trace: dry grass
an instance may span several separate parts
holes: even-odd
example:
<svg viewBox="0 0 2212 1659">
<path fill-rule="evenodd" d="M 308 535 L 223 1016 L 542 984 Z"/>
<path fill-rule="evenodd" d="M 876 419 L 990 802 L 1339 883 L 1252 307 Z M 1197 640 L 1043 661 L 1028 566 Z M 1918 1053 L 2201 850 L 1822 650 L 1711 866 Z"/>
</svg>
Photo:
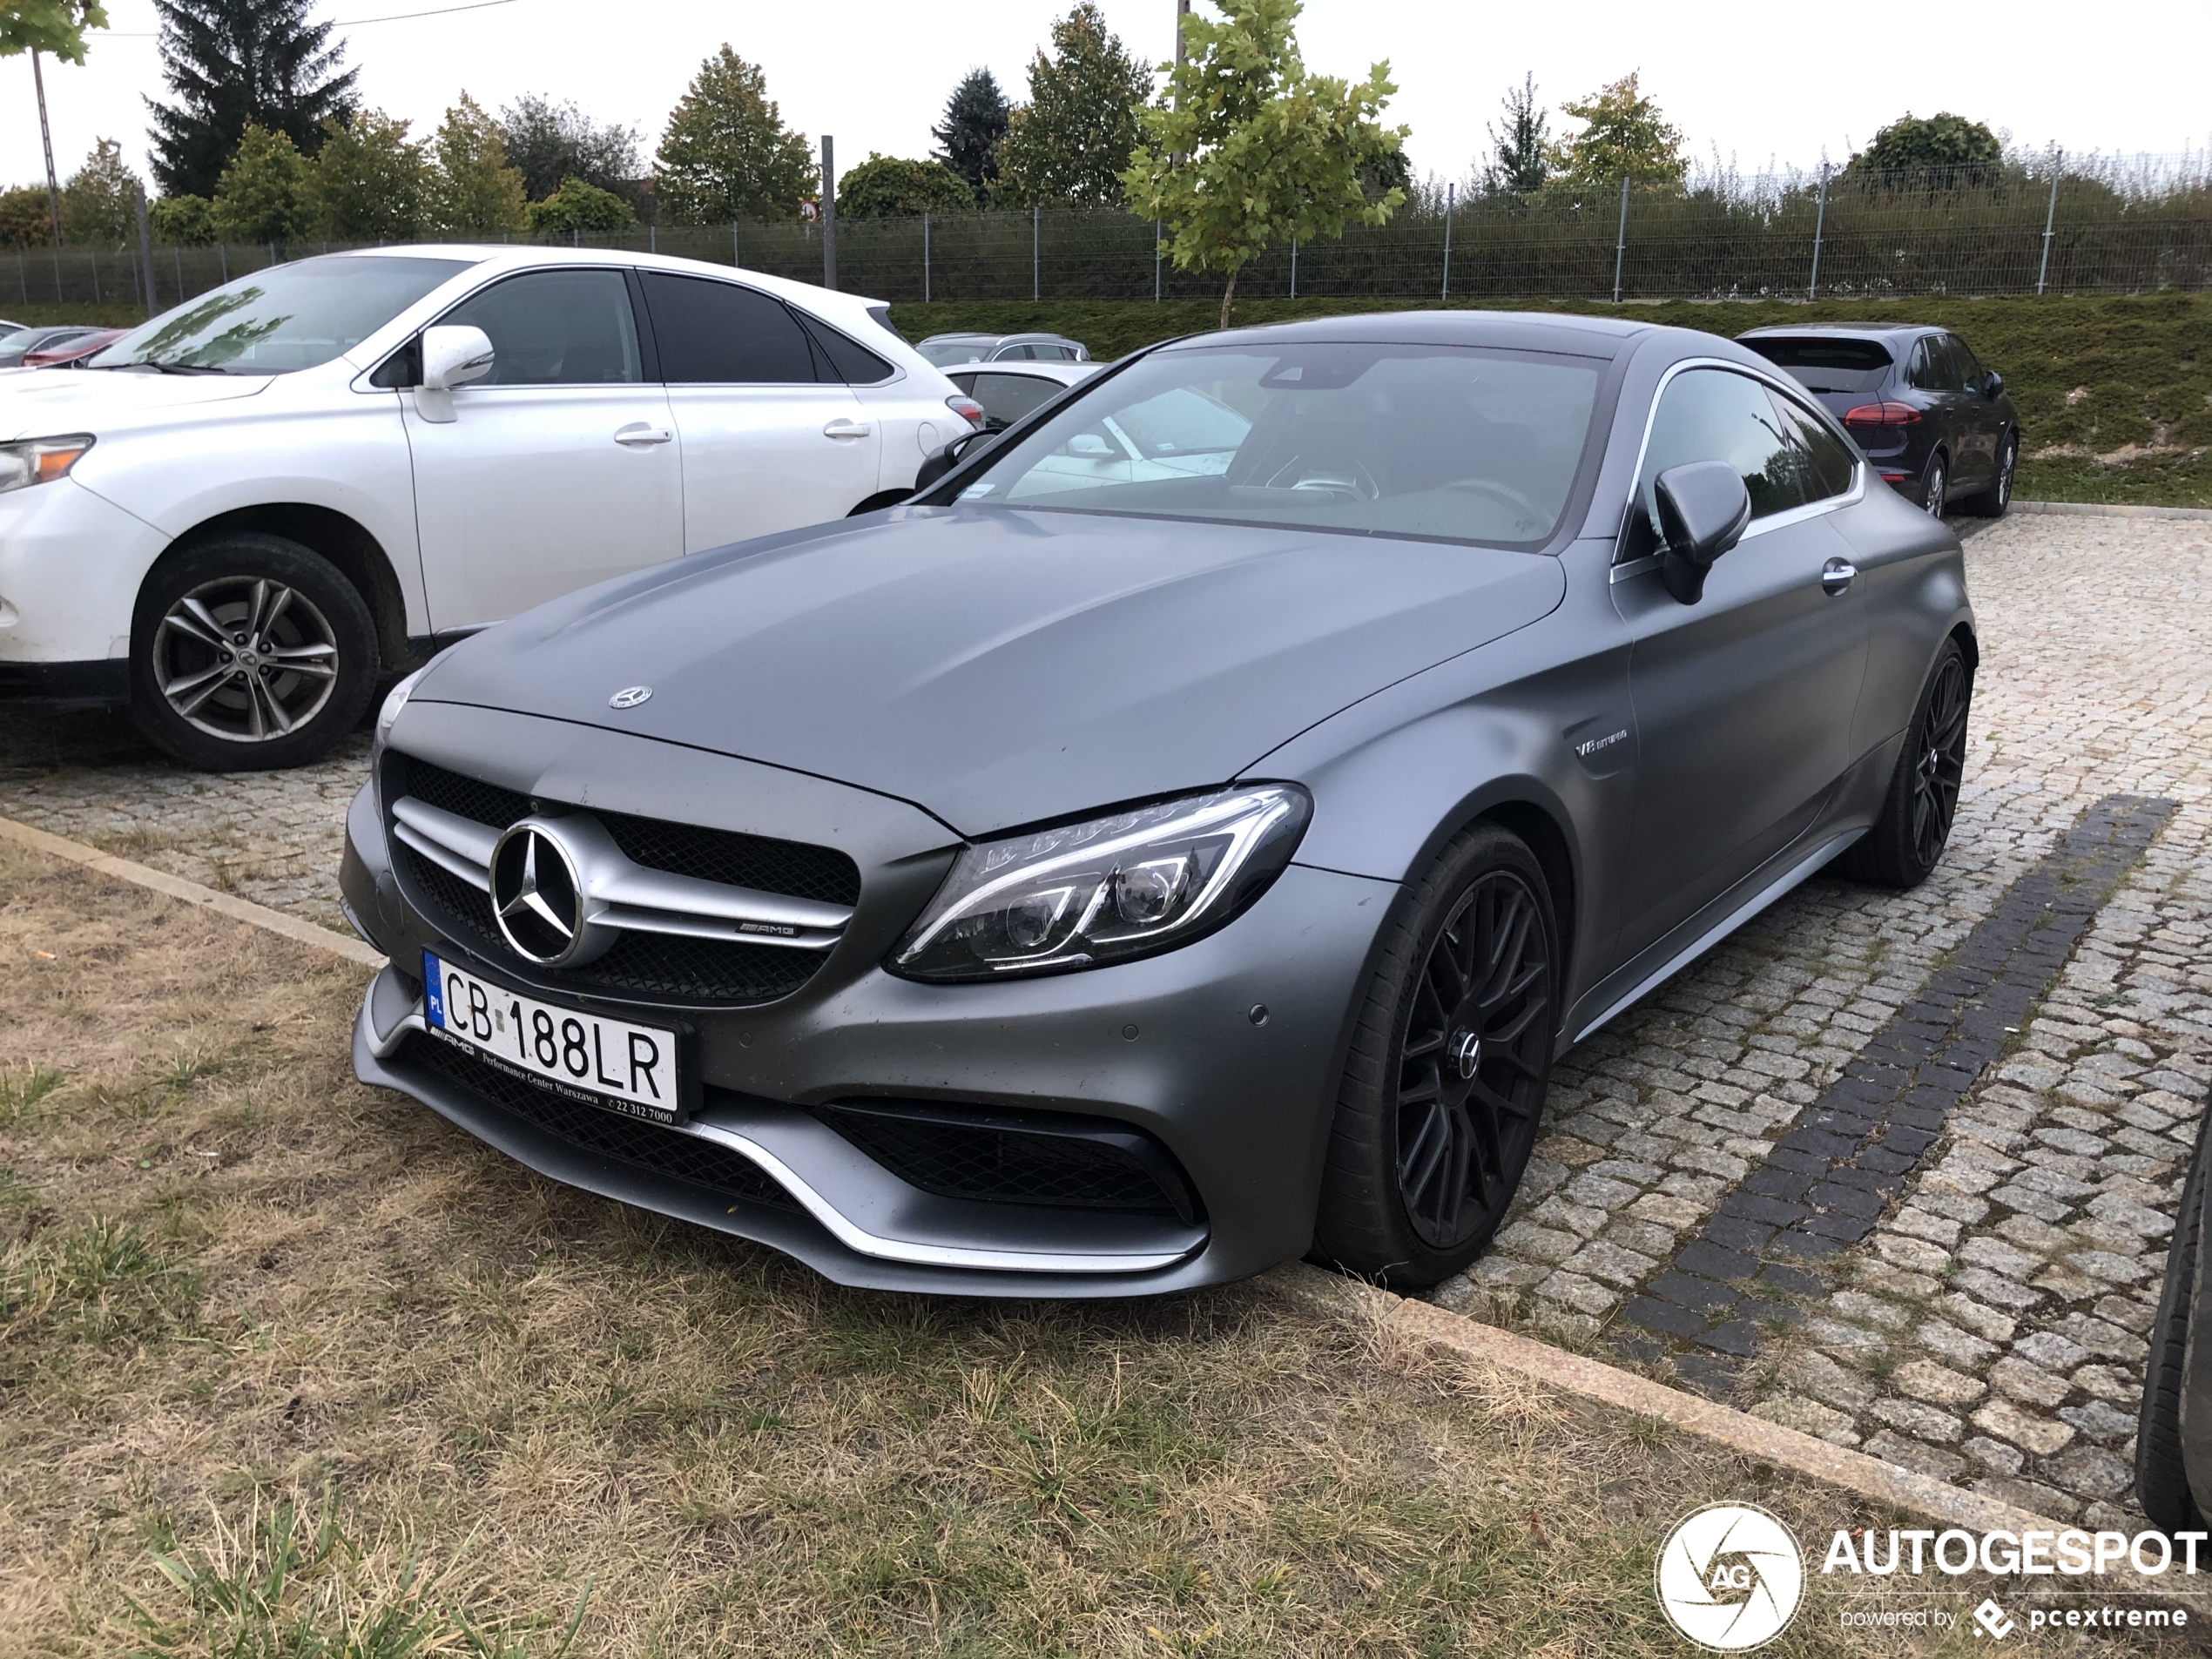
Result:
<svg viewBox="0 0 2212 1659">
<path fill-rule="evenodd" d="M 1288 1310 L 1263 1286 L 1134 1305 L 1001 1305 L 846 1292 L 770 1253 L 542 1183 L 401 1099 L 359 1088 L 344 1057 L 361 977 L 299 947 L 17 849 L 0 847 L 0 1654 L 409 1655 L 583 1654 L 1678 1655 L 1649 1588 L 1656 1540 L 1689 1507 L 1720 1496 L 1764 1501 L 1811 1539 L 1885 1517 L 1627 1420 Z M 1834 1602 L 1815 1598 L 1777 1652 L 1894 1650 L 1836 1632 Z"/>
</svg>

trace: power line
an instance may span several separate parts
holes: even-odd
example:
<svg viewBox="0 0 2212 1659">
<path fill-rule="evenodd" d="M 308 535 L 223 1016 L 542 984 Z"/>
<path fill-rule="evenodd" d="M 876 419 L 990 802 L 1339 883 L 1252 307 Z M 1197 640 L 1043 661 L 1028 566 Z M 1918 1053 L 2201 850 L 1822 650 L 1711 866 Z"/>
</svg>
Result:
<svg viewBox="0 0 2212 1659">
<path fill-rule="evenodd" d="M 516 3 L 517 0 L 472 0 L 471 3 L 364 18 L 333 20 L 330 26 L 339 28 L 354 27 L 471 11 Z M 158 31 L 119 31 L 102 30 L 98 32 L 98 38 L 158 38 Z"/>
</svg>

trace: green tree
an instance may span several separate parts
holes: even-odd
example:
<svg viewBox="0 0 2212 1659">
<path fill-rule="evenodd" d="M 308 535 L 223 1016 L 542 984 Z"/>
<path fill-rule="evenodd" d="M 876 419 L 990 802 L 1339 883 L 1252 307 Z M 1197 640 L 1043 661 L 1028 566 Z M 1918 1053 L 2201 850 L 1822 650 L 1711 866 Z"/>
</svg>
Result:
<svg viewBox="0 0 2212 1659">
<path fill-rule="evenodd" d="M 540 94 L 526 94 L 500 111 L 497 120 L 508 162 L 522 173 L 527 199 L 538 200 L 551 197 L 572 177 L 618 196 L 633 185 L 640 173 L 637 132 L 625 126 L 597 125 L 570 103 L 556 105 Z"/>
<path fill-rule="evenodd" d="M 432 144 L 436 169 L 430 183 L 431 218 L 442 230 L 469 236 L 485 236 L 515 233 L 526 227 L 528 202 L 523 172 L 509 163 L 500 125 L 464 91 L 457 104 L 448 109 Z"/>
<path fill-rule="evenodd" d="M 431 170 L 421 145 L 408 139 L 409 123 L 376 111 L 360 110 L 344 122 L 326 122 L 324 142 L 309 169 L 309 194 L 316 225 L 327 237 L 352 241 L 407 241 L 417 236 L 425 219 L 431 182 Z"/>
<path fill-rule="evenodd" d="M 1546 111 L 1537 103 L 1532 72 L 1520 88 L 1510 89 L 1501 101 L 1504 124 L 1487 126 L 1494 157 L 1483 172 L 1484 188 L 1493 194 L 1526 198 L 1541 190 L 1551 176 L 1551 149 Z"/>
<path fill-rule="evenodd" d="M 163 72 L 175 98 L 167 105 L 148 100 L 152 117 L 152 172 L 165 194 L 212 194 L 249 125 L 286 134 L 300 154 L 313 156 L 323 142 L 325 121 L 344 118 L 353 109 L 356 70 L 339 71 L 346 47 L 331 42 L 332 24 L 309 21 L 314 0 L 156 0 Z"/>
<path fill-rule="evenodd" d="M 1363 169 L 1379 169 L 1383 156 L 1401 150 L 1407 128 L 1383 128 L 1378 118 L 1395 89 L 1385 62 L 1374 64 L 1360 84 L 1307 73 L 1293 34 L 1299 0 L 1217 0 L 1225 17 L 1219 24 L 1193 13 L 1182 20 L 1185 54 L 1161 101 L 1140 112 L 1143 140 L 1121 178 L 1130 212 L 1170 227 L 1167 249 L 1179 269 L 1199 269 L 1224 279 L 1220 324 L 1229 323 L 1238 273 L 1273 240 L 1339 236 L 1348 219 L 1379 226 L 1405 201 L 1405 192 L 1394 187 L 1371 202 L 1360 185 Z"/>
<path fill-rule="evenodd" d="M 1008 126 L 1009 103 L 988 68 L 976 68 L 963 78 L 947 101 L 942 123 L 931 130 L 939 147 L 934 156 L 968 184 L 977 203 L 983 201 L 997 172 L 995 152 Z"/>
<path fill-rule="evenodd" d="M 229 165 L 222 172 L 212 202 L 215 227 L 221 239 L 262 243 L 286 242 L 307 236 L 314 222 L 314 208 L 311 192 L 308 164 L 287 133 L 256 126 L 247 127 Z"/>
<path fill-rule="evenodd" d="M 766 97 L 763 72 L 725 44 L 704 63 L 671 113 L 656 157 L 655 199 L 672 223 L 725 224 L 738 219 L 789 219 L 797 218 L 801 206 L 818 188 L 819 172 L 804 136 L 785 126 L 777 104 Z"/>
<path fill-rule="evenodd" d="M 1555 151 L 1553 162 L 1565 185 L 1581 189 L 1617 188 L 1624 179 L 1637 188 L 1678 189 L 1688 172 L 1681 132 L 1665 121 L 1657 105 L 1640 91 L 1638 72 L 1632 72 L 1581 102 L 1562 104 L 1562 114 L 1585 124 L 1582 131 L 1567 138 Z"/>
<path fill-rule="evenodd" d="M 199 246 L 218 240 L 212 203 L 208 199 L 192 195 L 162 197 L 149 205 L 150 232 L 154 240 L 164 245 Z"/>
<path fill-rule="evenodd" d="M 0 191 L 0 246 L 21 247 L 50 242 L 53 233 L 49 194 L 44 187 L 25 187 Z"/>
<path fill-rule="evenodd" d="M 913 217 L 921 213 L 971 211 L 977 204 L 968 183 L 941 161 L 888 158 L 872 152 L 867 160 L 846 171 L 838 181 L 836 208 L 840 219 Z"/>
<path fill-rule="evenodd" d="M 1122 172 L 1129 165 L 1139 135 L 1137 112 L 1152 91 L 1150 72 L 1112 33 L 1093 0 L 1079 0 L 1068 14 L 1051 25 L 1052 54 L 1038 51 L 1028 68 L 1029 101 L 1010 111 L 1007 131 L 995 149 L 997 177 L 988 185 L 991 198 L 1004 206 L 1112 207 L 1123 200 Z"/>
<path fill-rule="evenodd" d="M 1909 113 L 1879 130 L 1866 150 L 1853 153 L 1845 171 L 1851 175 L 1911 173 L 1916 183 L 1960 184 L 1982 181 L 1995 175 L 2002 163 L 2002 144 L 1987 125 L 1946 111 L 1923 119 Z"/>
<path fill-rule="evenodd" d="M 636 226 L 636 213 L 624 199 L 578 179 L 570 179 L 547 199 L 529 205 L 526 212 L 527 229 L 535 233 L 615 233 Z"/>
<path fill-rule="evenodd" d="M 0 57 L 35 50 L 80 65 L 85 61 L 85 30 L 108 27 L 107 14 L 98 0 L 0 0 Z"/>
<path fill-rule="evenodd" d="M 82 166 L 65 181 L 62 193 L 63 226 L 66 240 L 120 248 L 136 239 L 136 199 L 141 181 L 124 165 L 119 142 L 98 138 Z"/>
</svg>

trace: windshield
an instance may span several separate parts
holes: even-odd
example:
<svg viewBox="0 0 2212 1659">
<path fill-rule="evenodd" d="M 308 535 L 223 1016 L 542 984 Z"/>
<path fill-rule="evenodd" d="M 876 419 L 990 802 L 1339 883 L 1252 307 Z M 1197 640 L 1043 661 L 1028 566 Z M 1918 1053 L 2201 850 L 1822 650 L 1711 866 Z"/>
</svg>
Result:
<svg viewBox="0 0 2212 1659">
<path fill-rule="evenodd" d="M 91 360 L 89 367 L 102 369 L 145 367 L 247 374 L 276 374 L 313 368 L 340 356 L 443 282 L 469 267 L 470 260 L 404 256 L 333 255 L 269 267 L 199 296 L 128 334 Z"/>
<path fill-rule="evenodd" d="M 1814 337 L 1802 338 L 1762 337 L 1743 340 L 1743 343 L 1813 391 L 1840 393 L 1871 392 L 1879 388 L 1895 364 L 1887 348 L 1874 341 Z"/>
<path fill-rule="evenodd" d="M 957 337 L 924 341 L 917 348 L 928 362 L 938 367 L 983 360 L 995 339 L 987 337 Z"/>
<path fill-rule="evenodd" d="M 1435 345 L 1315 343 L 1285 346 L 1197 347 L 1157 352 L 1066 406 L 1013 444 L 956 497 L 962 502 L 1204 519 L 1534 548 L 1548 539 L 1561 518 L 1588 433 L 1602 364 L 1590 359 Z"/>
</svg>

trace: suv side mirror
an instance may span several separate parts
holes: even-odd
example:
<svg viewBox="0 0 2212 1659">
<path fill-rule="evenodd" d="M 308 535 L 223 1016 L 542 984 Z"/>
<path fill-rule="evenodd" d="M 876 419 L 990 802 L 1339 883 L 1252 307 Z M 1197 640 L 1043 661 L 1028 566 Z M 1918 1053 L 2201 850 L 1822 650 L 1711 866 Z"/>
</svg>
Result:
<svg viewBox="0 0 2212 1659">
<path fill-rule="evenodd" d="M 924 459 L 917 471 L 913 492 L 919 494 L 934 485 L 971 452 L 988 443 L 997 435 L 978 431 L 968 432 L 951 440 Z"/>
<path fill-rule="evenodd" d="M 422 338 L 422 388 L 434 392 L 448 391 L 462 383 L 480 378 L 493 368 L 496 358 L 492 344 L 481 328 L 471 326 L 439 325 L 424 329 Z"/>
<path fill-rule="evenodd" d="M 1656 508 L 1666 545 L 1661 556 L 1661 577 L 1671 596 L 1684 605 L 1698 603 L 1711 564 L 1738 543 L 1750 519 L 1750 502 L 1745 485 L 1733 467 L 1719 461 L 1685 464 L 1662 473 L 1656 481 Z"/>
<path fill-rule="evenodd" d="M 1993 400 L 2002 392 L 2004 384 L 2003 379 L 2000 374 L 1992 370 L 1987 373 L 1985 378 L 1985 395 L 1989 399 Z"/>
</svg>

